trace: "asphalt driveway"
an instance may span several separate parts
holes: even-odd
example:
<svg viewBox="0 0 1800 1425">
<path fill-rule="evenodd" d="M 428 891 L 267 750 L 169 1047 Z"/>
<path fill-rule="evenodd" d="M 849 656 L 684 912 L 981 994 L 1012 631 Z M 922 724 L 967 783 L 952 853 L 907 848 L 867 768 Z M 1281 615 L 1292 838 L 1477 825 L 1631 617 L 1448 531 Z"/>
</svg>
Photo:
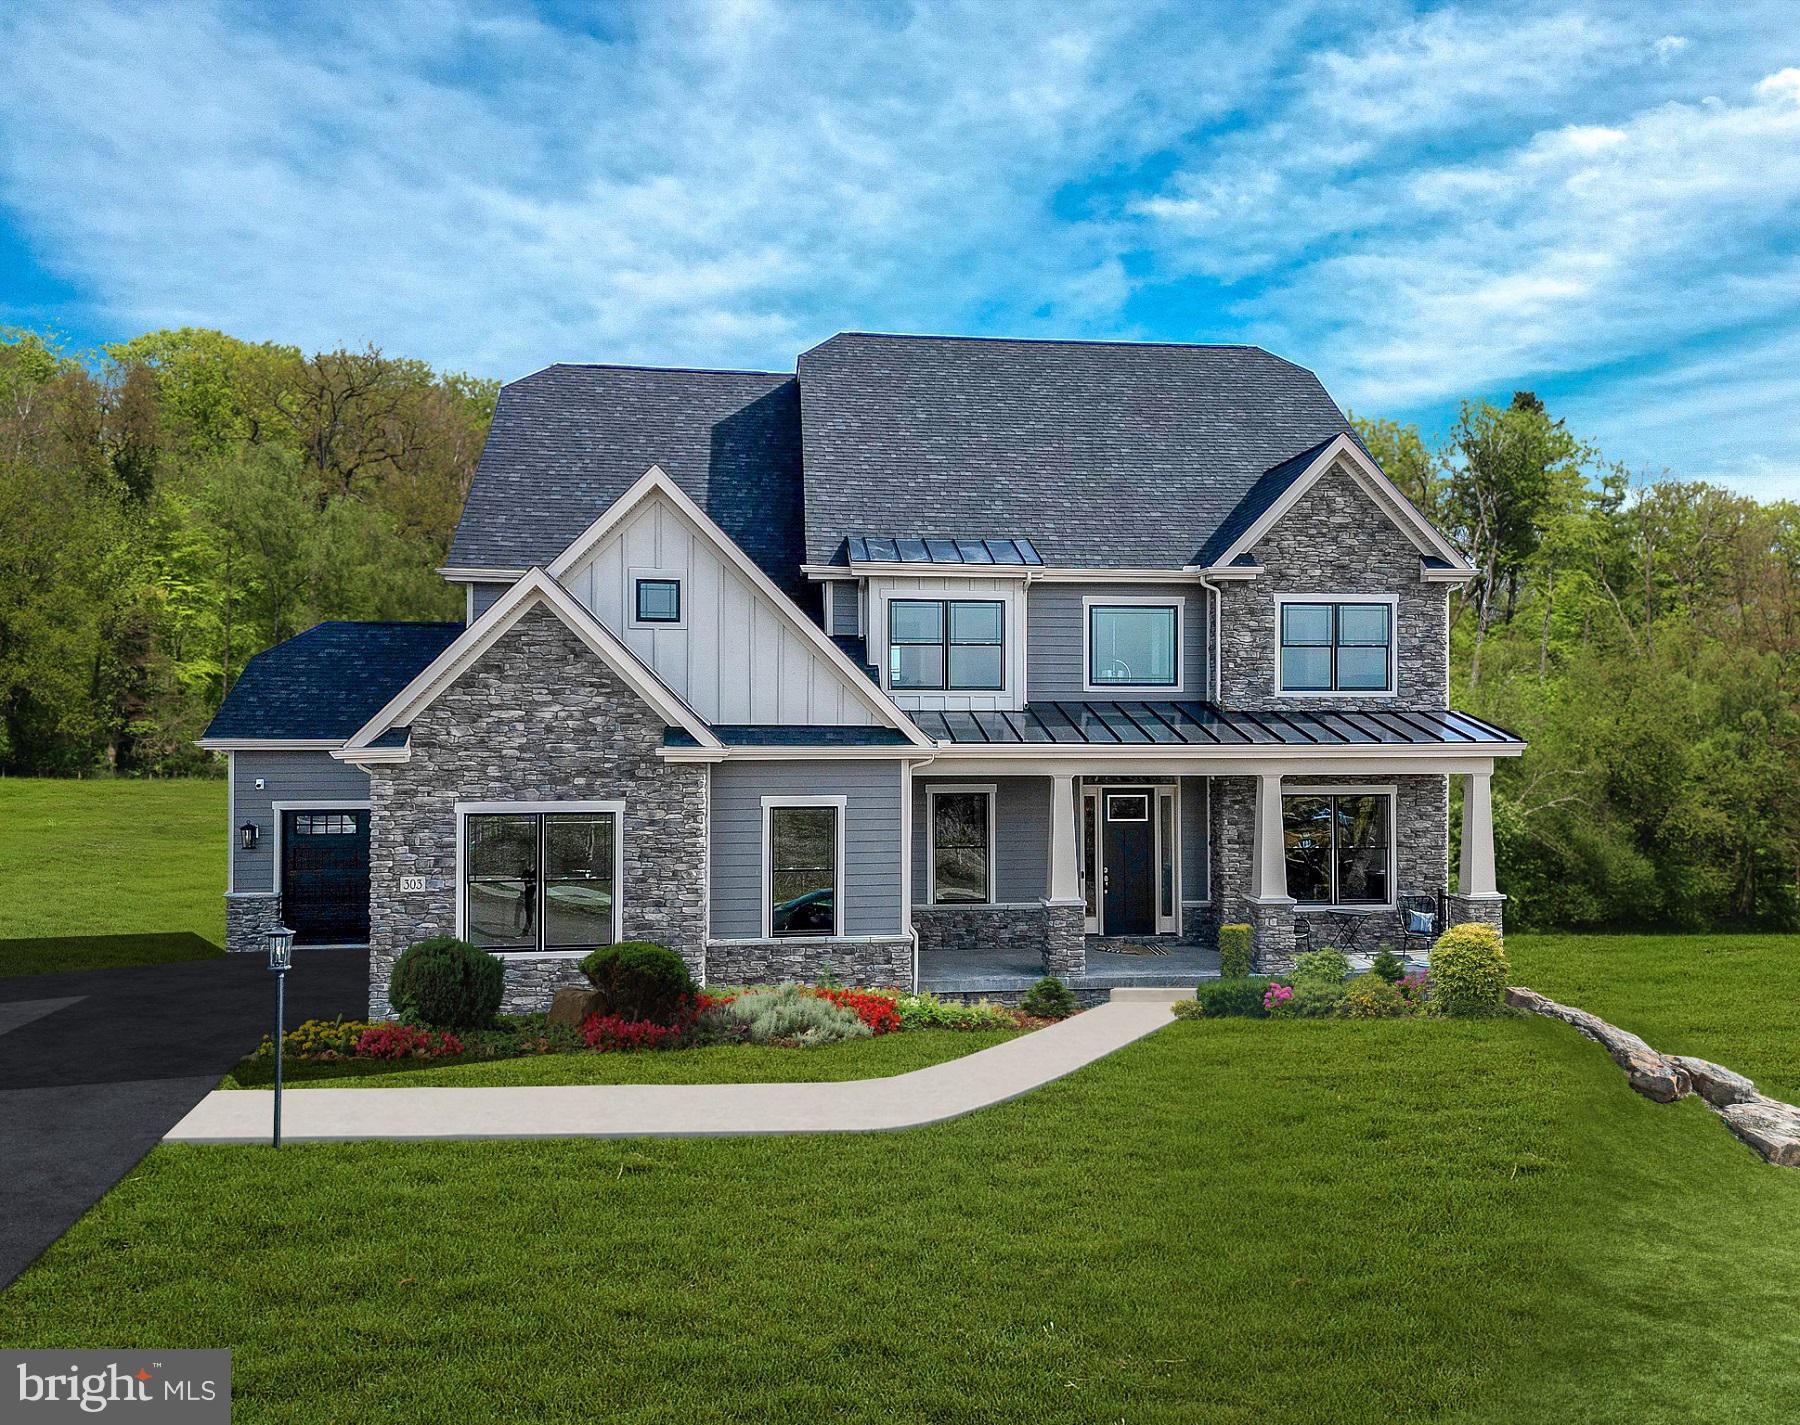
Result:
<svg viewBox="0 0 1800 1425">
<path fill-rule="evenodd" d="M 274 982 L 260 955 L 237 955 L 202 961 L 0 979 L 0 1288 L 9 1283 L 143 1157 L 273 1025 Z M 361 1017 L 367 1010 L 367 956 L 361 951 L 297 950 L 287 985 L 288 1025 L 313 1017 Z"/>
</svg>

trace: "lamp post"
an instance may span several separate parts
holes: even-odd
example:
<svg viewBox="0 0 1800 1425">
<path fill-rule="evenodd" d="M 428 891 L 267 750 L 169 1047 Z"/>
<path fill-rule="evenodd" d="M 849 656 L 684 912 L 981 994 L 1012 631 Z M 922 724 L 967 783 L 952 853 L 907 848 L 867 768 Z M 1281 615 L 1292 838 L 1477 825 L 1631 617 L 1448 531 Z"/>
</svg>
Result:
<svg viewBox="0 0 1800 1425">
<path fill-rule="evenodd" d="M 277 1019 L 274 1047 L 275 1054 L 273 1128 L 272 1146 L 279 1149 L 281 1141 L 282 1063 L 284 1031 L 284 1001 L 285 975 L 292 965 L 293 944 L 295 932 L 284 927 L 276 927 L 267 932 L 268 967 L 277 977 L 276 1011 Z"/>
</svg>

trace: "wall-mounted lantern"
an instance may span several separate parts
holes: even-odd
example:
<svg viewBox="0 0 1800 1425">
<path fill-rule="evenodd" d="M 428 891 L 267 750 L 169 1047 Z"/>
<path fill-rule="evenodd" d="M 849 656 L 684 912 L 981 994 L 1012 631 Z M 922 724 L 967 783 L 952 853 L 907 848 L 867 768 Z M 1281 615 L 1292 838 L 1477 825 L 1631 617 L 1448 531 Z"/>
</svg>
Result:
<svg viewBox="0 0 1800 1425">
<path fill-rule="evenodd" d="M 253 822 L 247 821 L 239 827 L 240 840 L 241 848 L 247 851 L 253 850 L 257 844 L 259 835 L 258 826 Z"/>
</svg>

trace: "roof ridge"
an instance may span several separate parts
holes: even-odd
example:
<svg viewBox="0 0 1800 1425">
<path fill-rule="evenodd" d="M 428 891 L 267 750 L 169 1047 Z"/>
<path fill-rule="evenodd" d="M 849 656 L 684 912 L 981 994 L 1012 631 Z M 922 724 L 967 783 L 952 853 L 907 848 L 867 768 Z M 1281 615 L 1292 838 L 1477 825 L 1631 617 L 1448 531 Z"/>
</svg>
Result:
<svg viewBox="0 0 1800 1425">
<path fill-rule="evenodd" d="M 662 374 L 755 376 L 776 379 L 794 379 L 795 373 L 791 371 L 772 371 L 759 369 L 653 365 L 612 362 L 578 362 L 556 361 L 507 383 L 512 384 L 558 369 L 624 371 Z"/>
<path fill-rule="evenodd" d="M 1296 364 L 1256 343 L 1155 341 L 1120 338 L 1077 338 L 893 332 L 849 330 L 838 332 L 809 350 L 846 336 L 878 339 L 951 343 L 972 343 L 1050 346 L 1076 346 L 1139 349 L 1156 349 L 1257 352 L 1288 364 Z"/>
</svg>

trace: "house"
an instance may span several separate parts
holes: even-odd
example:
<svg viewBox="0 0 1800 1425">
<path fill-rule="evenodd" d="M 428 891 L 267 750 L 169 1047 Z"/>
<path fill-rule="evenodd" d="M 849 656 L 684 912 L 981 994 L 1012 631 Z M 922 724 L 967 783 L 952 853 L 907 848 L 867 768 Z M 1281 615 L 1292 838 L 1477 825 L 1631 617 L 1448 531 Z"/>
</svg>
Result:
<svg viewBox="0 0 1800 1425">
<path fill-rule="evenodd" d="M 1019 988 L 1047 970 L 1092 988 L 1119 951 L 1208 945 L 1220 923 L 1249 921 L 1260 966 L 1284 966 L 1303 936 L 1371 947 L 1399 932 L 1407 898 L 1448 892 L 1450 777 L 1463 779 L 1461 854 L 1449 916 L 1500 922 L 1488 791 L 1494 760 L 1523 750 L 1516 736 L 1448 706 L 1448 605 L 1471 564 L 1382 474 L 1313 373 L 1257 348 L 840 335 L 802 355 L 793 374 L 555 365 L 505 387 L 442 576 L 466 590 L 464 625 L 325 623 L 250 663 L 203 740 L 231 759 L 228 947 L 251 951 L 282 920 L 305 942 L 368 945 L 375 1013 L 398 951 L 424 936 L 454 932 L 505 959 L 509 1008 L 542 1006 L 596 943 L 643 938 L 670 945 L 713 984 L 815 978 L 957 990 Z M 1145 974 L 1193 978 L 1180 958 L 1137 960 Z"/>
</svg>

